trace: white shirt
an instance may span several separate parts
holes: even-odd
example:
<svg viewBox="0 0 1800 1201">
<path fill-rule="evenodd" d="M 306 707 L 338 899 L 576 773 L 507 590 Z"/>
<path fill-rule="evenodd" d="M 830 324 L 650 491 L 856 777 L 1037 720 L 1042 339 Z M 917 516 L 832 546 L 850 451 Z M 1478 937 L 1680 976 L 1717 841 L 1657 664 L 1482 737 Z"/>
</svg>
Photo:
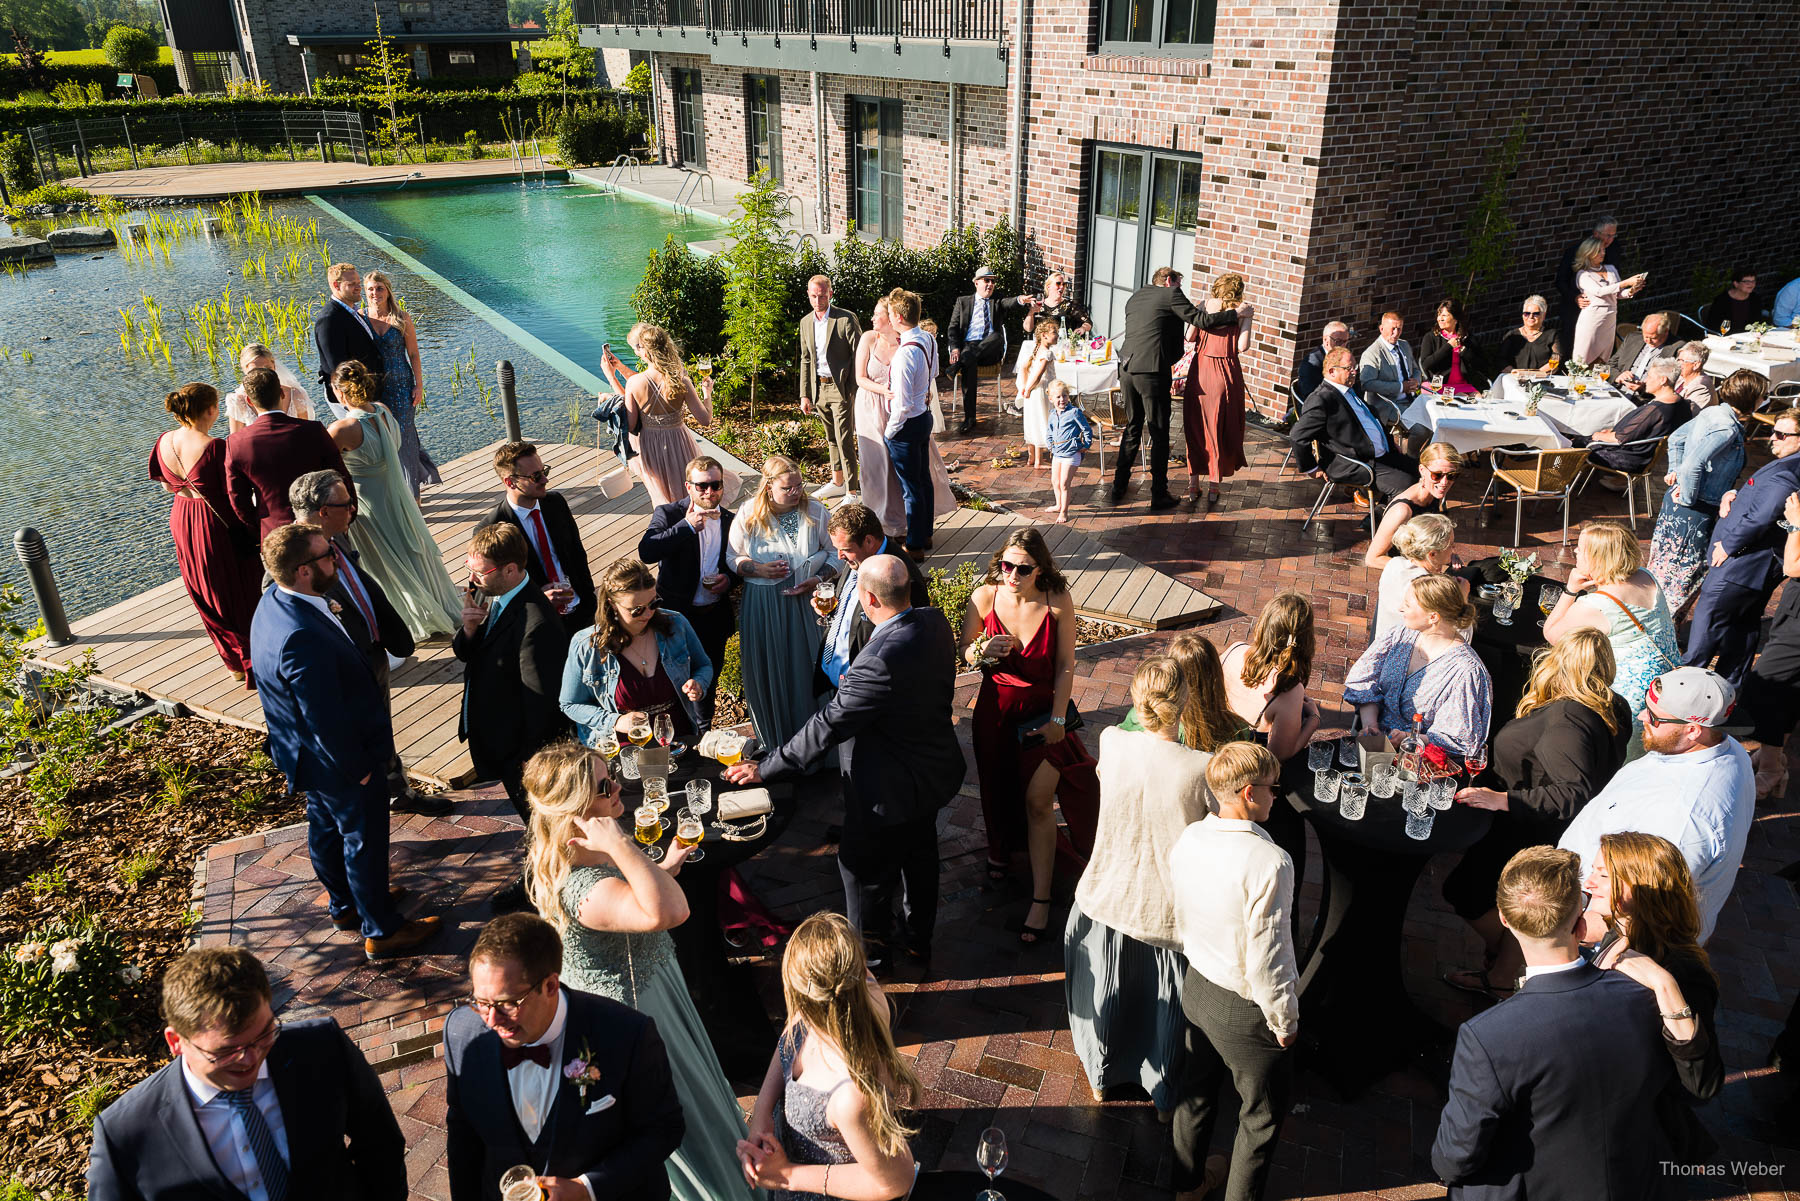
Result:
<svg viewBox="0 0 1800 1201">
<path fill-rule="evenodd" d="M 180 1064 L 183 1078 L 193 1102 L 197 1122 L 215 1162 L 228 1180 L 252 1201 L 268 1201 L 268 1193 L 242 1120 L 228 1102 L 220 1097 L 221 1090 L 194 1074 L 184 1059 Z M 252 1087 L 252 1100 L 263 1116 L 283 1160 L 291 1165 L 292 1161 L 279 1102 L 265 1058 Z"/>
<path fill-rule="evenodd" d="M 1661 835 L 1679 848 L 1692 873 L 1698 897 L 1701 921 L 1700 942 L 1707 942 L 1734 883 L 1754 817 L 1755 797 L 1754 773 L 1747 753 L 1735 739 L 1727 737 L 1717 746 L 1684 754 L 1649 753 L 1627 765 L 1580 811 L 1557 845 L 1580 854 L 1582 880 L 1588 878 L 1603 834 L 1630 831 Z"/>
<path fill-rule="evenodd" d="M 1398 339 L 1392 342 L 1380 338 L 1381 343 L 1386 349 L 1390 357 L 1394 361 L 1398 375 L 1402 381 L 1414 376 L 1410 356 L 1404 348 L 1402 340 Z"/>
<path fill-rule="evenodd" d="M 1570 970 L 1585 964 L 1586 960 L 1578 954 L 1574 959 L 1567 963 L 1555 965 L 1527 965 L 1524 972 L 1524 979 L 1530 979 L 1536 976 L 1553 974 Z"/>
<path fill-rule="evenodd" d="M 331 610 L 329 601 L 324 597 L 301 593 L 283 585 L 277 584 L 279 591 L 311 605 L 323 613 L 339 631 L 354 644 L 354 640 L 348 633 L 340 618 Z"/>
<path fill-rule="evenodd" d="M 928 410 L 931 385 L 937 374 L 937 355 L 935 341 L 916 326 L 902 333 L 892 364 L 890 386 L 892 393 L 889 418 L 883 434 L 889 438 L 895 437 L 905 422 Z"/>
<path fill-rule="evenodd" d="M 332 300 L 356 318 L 358 322 L 371 338 L 377 337 L 367 317 L 353 306 L 348 304 L 334 296 Z"/>
<path fill-rule="evenodd" d="M 1277 1039 L 1297 1034 L 1299 1022 L 1297 972 L 1289 914 L 1293 902 L 1294 876 L 1291 857 L 1253 822 L 1210 816 L 1188 825 L 1169 854 L 1176 927 L 1188 965 L 1207 980 L 1256 1004 Z"/>
<path fill-rule="evenodd" d="M 818 316 L 816 309 L 813 313 L 814 321 L 814 339 L 816 372 L 820 379 L 829 380 L 833 378 L 828 364 L 827 353 L 831 322 L 829 312 L 823 317 Z"/>
<path fill-rule="evenodd" d="M 1329 383 L 1343 394 L 1352 411 L 1358 419 L 1368 439 L 1374 448 L 1374 454 L 1379 457 L 1387 453 L 1389 447 L 1387 438 L 1379 423 L 1359 396 L 1349 387 L 1328 379 Z"/>
<path fill-rule="evenodd" d="M 1629 370 L 1635 376 L 1641 379 L 1650 364 L 1661 348 L 1652 346 L 1646 341 L 1640 350 Z"/>
<path fill-rule="evenodd" d="M 547 1068 L 525 1058 L 506 1072 L 514 1112 L 529 1141 L 535 1141 L 539 1136 L 554 1104 L 565 1059 L 562 1046 L 568 1011 L 567 992 L 559 988 L 556 1013 L 543 1035 L 526 1046 L 546 1046 L 550 1048 L 550 1061 Z M 590 1198 L 595 1196 L 592 1183 L 584 1175 L 576 1178 L 583 1184 Z"/>
<path fill-rule="evenodd" d="M 509 498 L 509 502 L 519 520 L 528 543 L 534 552 L 547 551 L 550 560 L 544 566 L 550 582 L 568 583 L 569 579 L 559 560 L 546 522 L 543 528 L 545 546 L 540 549 L 537 524 L 531 517 L 539 512 L 539 505 L 535 502 L 525 505 L 513 502 Z M 572 597 L 558 612 L 565 615 L 573 610 L 579 603 L 579 597 Z"/>
<path fill-rule="evenodd" d="M 698 580 L 692 603 L 697 608 L 717 603 L 720 599 L 720 594 L 710 591 L 703 583 L 707 577 L 718 574 L 722 543 L 721 529 L 722 519 L 719 508 L 711 510 L 714 517 L 702 523 L 697 531 L 698 549 Z M 690 497 L 690 509 L 693 502 Z"/>
</svg>

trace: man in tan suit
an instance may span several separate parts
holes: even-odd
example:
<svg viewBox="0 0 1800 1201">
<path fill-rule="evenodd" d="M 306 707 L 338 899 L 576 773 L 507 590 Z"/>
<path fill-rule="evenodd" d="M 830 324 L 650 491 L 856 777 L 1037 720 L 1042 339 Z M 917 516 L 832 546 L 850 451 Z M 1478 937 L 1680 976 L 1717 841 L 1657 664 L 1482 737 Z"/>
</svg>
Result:
<svg viewBox="0 0 1800 1201">
<path fill-rule="evenodd" d="M 832 288 L 830 278 L 821 274 L 809 279 L 807 291 L 812 308 L 799 322 L 801 410 L 806 414 L 817 412 L 825 426 L 832 476 L 831 482 L 812 492 L 815 499 L 854 498 L 859 488 L 854 413 L 855 382 L 854 357 L 863 331 L 855 314 L 831 304 Z"/>
</svg>

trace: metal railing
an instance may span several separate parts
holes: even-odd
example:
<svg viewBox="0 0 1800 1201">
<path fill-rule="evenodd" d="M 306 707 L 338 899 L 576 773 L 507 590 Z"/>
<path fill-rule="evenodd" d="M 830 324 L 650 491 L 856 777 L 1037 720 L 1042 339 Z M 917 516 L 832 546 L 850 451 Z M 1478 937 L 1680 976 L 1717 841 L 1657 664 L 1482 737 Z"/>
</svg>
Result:
<svg viewBox="0 0 1800 1201">
<path fill-rule="evenodd" d="M 708 171 L 683 168 L 687 175 L 674 200 L 673 207 L 678 211 L 694 212 L 692 205 L 702 203 L 716 204 L 716 190 L 714 180 Z"/>
<path fill-rule="evenodd" d="M 1006 28 L 1003 0 L 574 0 L 575 19 L 579 24 L 645 27 L 670 26 L 697 28 L 717 33 L 901 38 L 1000 41 Z"/>
<path fill-rule="evenodd" d="M 147 167 L 266 160 L 271 158 L 370 161 L 361 115 L 353 111 L 296 109 L 271 111 L 172 112 L 67 121 L 30 127 L 27 133 L 40 176 L 46 181 Z"/>
</svg>

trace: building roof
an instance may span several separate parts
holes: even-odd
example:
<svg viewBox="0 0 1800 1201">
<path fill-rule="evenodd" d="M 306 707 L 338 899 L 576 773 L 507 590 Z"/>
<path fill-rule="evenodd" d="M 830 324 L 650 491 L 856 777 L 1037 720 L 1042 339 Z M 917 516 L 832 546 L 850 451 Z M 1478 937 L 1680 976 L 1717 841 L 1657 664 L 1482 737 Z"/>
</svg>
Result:
<svg viewBox="0 0 1800 1201">
<path fill-rule="evenodd" d="M 543 39 L 547 34 L 542 30 L 506 28 L 488 31 L 420 32 L 398 32 L 383 30 L 386 39 L 403 44 L 488 44 L 498 42 L 529 41 Z M 378 39 L 374 31 L 348 31 L 344 32 L 289 33 L 284 36 L 290 46 L 337 46 L 349 44 L 364 44 Z"/>
</svg>

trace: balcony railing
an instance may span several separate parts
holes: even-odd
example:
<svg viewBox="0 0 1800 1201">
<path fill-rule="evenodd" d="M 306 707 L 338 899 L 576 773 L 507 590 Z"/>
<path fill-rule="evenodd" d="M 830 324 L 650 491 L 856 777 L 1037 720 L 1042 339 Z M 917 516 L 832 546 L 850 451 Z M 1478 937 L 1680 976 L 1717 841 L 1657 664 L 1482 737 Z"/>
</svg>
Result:
<svg viewBox="0 0 1800 1201">
<path fill-rule="evenodd" d="M 574 15 L 578 24 L 639 27 L 678 26 L 732 34 L 794 35 L 998 41 L 1006 28 L 1002 0 L 574 0 Z"/>
</svg>

